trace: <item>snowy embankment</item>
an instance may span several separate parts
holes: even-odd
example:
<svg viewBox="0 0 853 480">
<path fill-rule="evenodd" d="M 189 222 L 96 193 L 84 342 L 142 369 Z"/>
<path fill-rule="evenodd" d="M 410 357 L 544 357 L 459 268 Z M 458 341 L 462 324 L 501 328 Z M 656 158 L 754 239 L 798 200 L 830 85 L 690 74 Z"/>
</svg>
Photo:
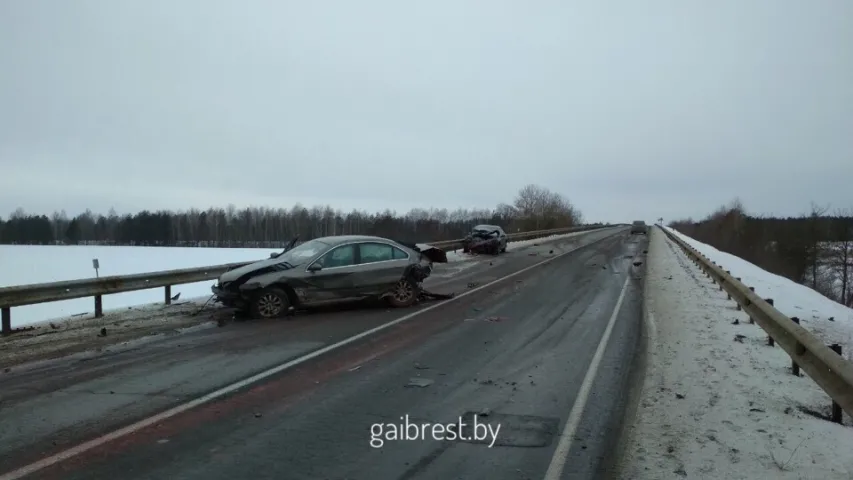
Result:
<svg viewBox="0 0 853 480">
<path fill-rule="evenodd" d="M 623 479 L 836 479 L 853 479 L 853 429 L 846 414 L 842 426 L 817 417 L 829 414 L 830 399 L 809 377 L 792 375 L 790 357 L 780 348 L 767 346 L 766 335 L 757 324 L 748 324 L 748 315 L 735 309 L 735 304 L 658 229 L 653 229 L 650 240 L 645 291 L 645 305 L 649 337 L 646 375 L 634 425 L 628 441 L 623 472 Z M 734 260 L 715 255 L 699 242 L 691 242 L 695 247 L 761 291 L 778 299 L 812 299 L 796 284 L 789 285 Z M 837 316 L 836 323 L 842 322 L 830 300 L 813 300 L 807 305 L 817 317 Z"/>
<path fill-rule="evenodd" d="M 0 287 L 87 278 L 94 277 L 95 273 L 92 267 L 92 259 L 99 258 L 100 276 L 123 275 L 253 261 L 268 258 L 270 253 L 280 251 L 275 249 L 171 247 L 79 246 L 30 246 L 0 245 Z M 16 328 L 56 319 L 72 317 L 79 319 L 91 317 L 93 309 L 93 298 L 81 298 L 70 300 L 17 307 L 12 308 L 12 327 Z M 102 301 L 105 314 L 109 311 L 163 302 L 163 288 L 151 289 L 104 296 Z M 180 302 L 203 303 L 210 295 L 211 280 L 190 284 L 177 285 L 172 288 L 172 295 L 180 294 Z M 509 243 L 508 250 L 522 249 L 537 243 L 554 241 L 582 234 L 587 232 L 575 232 L 570 234 L 558 235 Z M 448 251 L 448 260 L 452 262 L 469 261 L 479 256 L 464 254 Z"/>
<path fill-rule="evenodd" d="M 772 298 L 777 309 L 788 317 L 799 317 L 801 326 L 820 339 L 826 344 L 841 344 L 844 358 L 853 359 L 853 310 L 829 299 L 812 289 L 783 277 L 768 272 L 736 256 L 720 251 L 709 245 L 699 242 L 668 227 L 664 227 L 726 270 L 730 271 L 733 277 L 740 277 L 743 283 L 754 288 L 756 293 L 765 299 Z"/>
</svg>

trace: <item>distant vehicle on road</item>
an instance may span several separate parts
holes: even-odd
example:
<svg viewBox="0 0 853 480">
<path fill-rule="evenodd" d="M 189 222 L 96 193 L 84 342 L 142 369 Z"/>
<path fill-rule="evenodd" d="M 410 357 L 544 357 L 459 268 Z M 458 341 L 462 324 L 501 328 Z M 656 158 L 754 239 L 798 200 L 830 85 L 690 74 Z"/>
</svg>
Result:
<svg viewBox="0 0 853 480">
<path fill-rule="evenodd" d="M 647 230 L 648 228 L 645 222 L 641 220 L 633 221 L 630 232 L 633 236 L 633 234 L 647 234 Z"/>
<path fill-rule="evenodd" d="M 500 226 L 483 224 L 475 226 L 463 241 L 463 253 L 486 253 L 496 255 L 506 251 L 508 241 L 506 233 Z"/>
<path fill-rule="evenodd" d="M 394 307 L 407 307 L 417 302 L 421 291 L 420 284 L 431 274 L 433 262 L 440 263 L 447 262 L 446 252 L 428 245 L 405 244 L 384 238 L 369 236 L 331 236 L 310 240 L 294 247 L 295 240 L 281 253 L 272 254 L 270 258 L 231 270 L 221 275 L 212 289 L 217 301 L 227 306 L 249 311 L 253 317 L 268 318 L 280 317 L 293 309 L 328 303 L 374 297 L 385 300 Z"/>
</svg>

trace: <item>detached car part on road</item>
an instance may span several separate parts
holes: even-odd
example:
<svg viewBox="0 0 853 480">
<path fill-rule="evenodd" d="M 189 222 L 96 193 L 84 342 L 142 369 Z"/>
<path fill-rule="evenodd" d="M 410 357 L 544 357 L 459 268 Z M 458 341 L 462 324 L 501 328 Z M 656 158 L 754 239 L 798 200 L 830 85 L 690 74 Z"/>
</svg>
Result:
<svg viewBox="0 0 853 480">
<path fill-rule="evenodd" d="M 502 252 L 505 252 L 507 247 L 507 235 L 501 227 L 493 225 L 477 225 L 472 230 L 472 232 L 467 235 L 463 241 L 463 253 L 469 253 L 488 254 L 497 255 Z"/>
<path fill-rule="evenodd" d="M 407 244 L 379 237 L 367 236 L 331 236 L 313 239 L 294 247 L 295 240 L 281 253 L 273 254 L 267 259 L 231 270 L 221 275 L 212 290 L 217 301 L 227 306 L 249 311 L 255 318 L 276 318 L 284 315 L 293 309 L 343 301 L 373 298 L 385 299 L 393 307 L 407 307 L 417 302 L 422 293 L 421 283 L 431 274 L 433 263 L 444 263 L 448 260 L 445 252 L 429 245 Z"/>
</svg>

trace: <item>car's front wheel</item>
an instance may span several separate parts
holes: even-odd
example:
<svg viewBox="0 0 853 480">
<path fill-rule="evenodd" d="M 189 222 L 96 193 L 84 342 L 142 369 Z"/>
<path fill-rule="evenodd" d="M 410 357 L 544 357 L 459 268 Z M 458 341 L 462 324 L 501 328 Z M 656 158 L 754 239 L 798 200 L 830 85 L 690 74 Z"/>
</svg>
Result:
<svg viewBox="0 0 853 480">
<path fill-rule="evenodd" d="M 414 304 L 418 298 L 418 287 L 413 281 L 404 278 L 400 280 L 386 298 L 389 304 L 394 307 L 401 308 L 408 307 Z"/>
<path fill-rule="evenodd" d="M 289 298 L 284 290 L 277 288 L 271 287 L 263 290 L 256 294 L 253 299 L 250 306 L 253 317 L 267 319 L 283 317 L 287 312 L 290 306 Z"/>
</svg>

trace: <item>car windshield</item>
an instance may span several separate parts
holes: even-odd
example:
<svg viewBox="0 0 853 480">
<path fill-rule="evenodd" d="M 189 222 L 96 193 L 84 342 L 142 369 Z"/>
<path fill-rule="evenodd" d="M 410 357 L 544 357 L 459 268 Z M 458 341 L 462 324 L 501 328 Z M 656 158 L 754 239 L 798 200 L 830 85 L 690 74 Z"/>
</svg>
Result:
<svg viewBox="0 0 853 480">
<path fill-rule="evenodd" d="M 473 231 L 476 232 L 491 233 L 498 229 L 497 228 L 497 227 L 489 225 L 478 225 L 473 228 Z"/>
<path fill-rule="evenodd" d="M 633 221 L 634 225 L 644 225 L 644 221 Z"/>
<path fill-rule="evenodd" d="M 279 256 L 278 259 L 293 265 L 297 265 L 306 261 L 318 254 L 330 246 L 327 243 L 314 239 L 301 244 L 286 252 Z"/>
</svg>

